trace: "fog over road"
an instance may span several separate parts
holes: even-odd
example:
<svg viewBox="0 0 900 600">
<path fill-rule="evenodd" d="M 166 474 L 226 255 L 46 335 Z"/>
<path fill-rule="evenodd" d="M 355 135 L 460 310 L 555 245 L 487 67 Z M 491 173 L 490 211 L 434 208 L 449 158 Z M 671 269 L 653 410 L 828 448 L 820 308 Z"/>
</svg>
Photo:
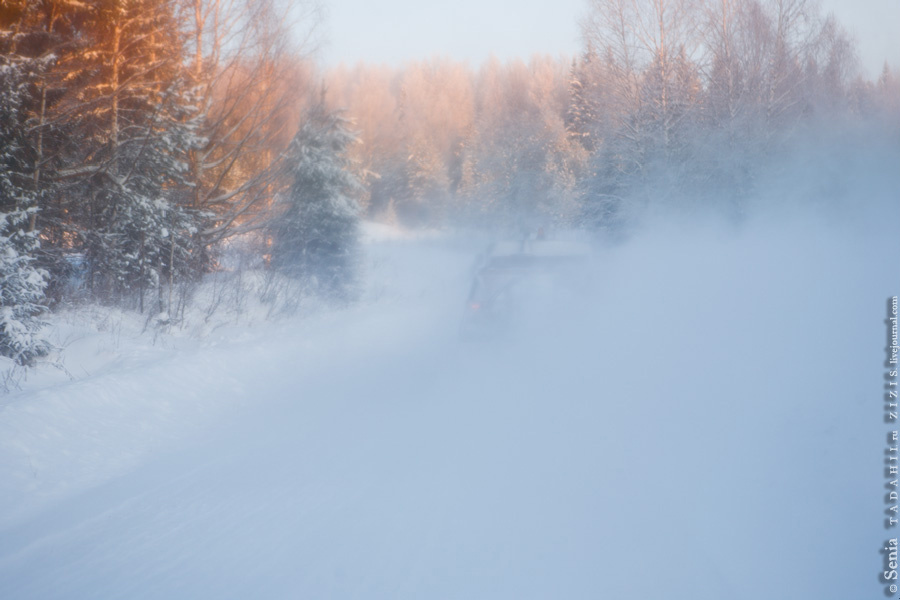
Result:
<svg viewBox="0 0 900 600">
<path fill-rule="evenodd" d="M 736 229 L 721 225 L 651 228 L 624 244 L 600 250 L 586 271 L 584 296 L 519 323 L 508 338 L 465 344 L 456 334 L 471 276 L 472 248 L 450 237 L 369 244 L 370 288 L 363 305 L 310 318 L 271 323 L 231 340 L 148 356 L 83 380 L 17 397 L 0 411 L 0 472 L 7 482 L 0 492 L 0 598 L 539 598 L 842 599 L 880 594 L 884 511 L 882 392 L 887 297 L 898 292 L 896 232 L 872 219 L 837 227 L 825 221 L 753 222 Z M 76 417 L 79 402 L 97 416 L 96 429 Z M 146 424 L 123 432 L 117 426 L 128 417 Z M 51 425 L 55 441 L 38 433 Z"/>
</svg>

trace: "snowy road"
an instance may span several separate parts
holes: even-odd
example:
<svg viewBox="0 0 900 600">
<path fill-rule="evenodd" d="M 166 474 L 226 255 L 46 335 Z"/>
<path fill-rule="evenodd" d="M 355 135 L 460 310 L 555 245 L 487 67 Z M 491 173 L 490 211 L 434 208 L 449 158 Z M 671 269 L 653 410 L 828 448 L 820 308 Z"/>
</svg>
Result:
<svg viewBox="0 0 900 600">
<path fill-rule="evenodd" d="M 880 593 L 883 425 L 879 420 L 884 302 L 891 288 L 880 272 L 894 248 L 893 238 L 870 238 L 864 247 L 822 230 L 803 239 L 777 231 L 730 240 L 643 240 L 605 254 L 596 271 L 597 290 L 580 310 L 529 328 L 514 342 L 463 344 L 454 336 L 466 288 L 468 257 L 457 248 L 435 244 L 385 250 L 379 269 L 388 289 L 383 300 L 310 321 L 277 324 L 211 348 L 190 348 L 19 399 L 5 409 L 3 472 L 8 475 L 0 531 L 0 598 L 538 598 L 843 599 Z M 82 398 L 97 415 L 165 401 L 170 408 L 143 432 L 100 432 L 72 447 L 84 421 L 53 423 L 61 441 L 50 443 L 27 426 L 25 407 L 62 404 L 75 413 L 73 398 Z M 90 481 L 69 494 L 50 483 L 28 482 L 30 468 L 34 479 Z M 136 459 L 118 462 L 106 453 L 134 451 Z M 84 475 L 99 463 L 104 473 Z M 26 456 L 41 458 L 26 469 Z M 97 460 L 79 458 L 89 449 Z"/>
</svg>

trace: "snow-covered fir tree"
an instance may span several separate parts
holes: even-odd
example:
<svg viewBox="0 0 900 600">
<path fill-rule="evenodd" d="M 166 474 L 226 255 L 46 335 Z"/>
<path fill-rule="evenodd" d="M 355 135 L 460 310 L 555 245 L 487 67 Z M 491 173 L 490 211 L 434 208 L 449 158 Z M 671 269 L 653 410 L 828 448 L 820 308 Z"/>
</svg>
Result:
<svg viewBox="0 0 900 600">
<path fill-rule="evenodd" d="M 0 355 L 8 357 L 23 365 L 31 364 L 35 358 L 46 354 L 50 346 L 41 331 L 44 324 L 41 316 L 45 308 L 42 302 L 48 274 L 34 265 L 33 253 L 38 247 L 38 238 L 36 232 L 27 232 L 30 210 L 16 210 L 9 213 L 0 212 Z M 0 186 L 5 186 L 5 180 Z"/>
<path fill-rule="evenodd" d="M 33 216 L 37 210 L 31 176 L 33 169 L 22 113 L 23 104 L 28 100 L 29 88 L 35 72 L 40 66 L 37 62 L 12 56 L 0 57 L 0 355 L 11 358 L 21 365 L 30 364 L 36 357 L 45 355 L 50 345 L 41 333 L 44 292 L 48 274 L 34 265 L 34 254 L 39 246 L 38 232 L 33 227 Z"/>
<path fill-rule="evenodd" d="M 271 229 L 271 263 L 273 267 L 301 281 L 305 290 L 333 301 L 345 301 L 352 298 L 356 284 L 359 208 L 353 196 L 360 187 L 357 177 L 352 173 L 347 155 L 348 146 L 355 141 L 356 135 L 349 129 L 347 120 L 338 113 L 327 112 L 320 102 L 309 111 L 289 149 L 289 171 L 292 182 L 287 192 L 279 200 L 279 209 Z"/>
<path fill-rule="evenodd" d="M 594 152 L 599 142 L 598 137 L 594 131 L 599 119 L 600 108 L 596 99 L 598 82 L 596 62 L 597 58 L 592 49 L 588 48 L 583 55 L 580 61 L 573 60 L 569 74 L 569 90 L 570 100 L 565 117 L 565 125 L 570 137 L 576 141 L 589 152 Z"/>
<path fill-rule="evenodd" d="M 92 266 L 106 278 L 106 285 L 119 296 L 135 297 L 140 311 L 144 311 L 147 293 L 156 293 L 160 311 L 165 311 L 163 288 L 171 288 L 175 281 L 191 276 L 200 269 L 195 260 L 195 235 L 197 231 L 198 213 L 189 206 L 189 188 L 183 178 L 187 168 L 187 151 L 195 142 L 190 106 L 182 103 L 176 89 L 160 96 L 158 108 L 152 119 L 142 123 L 133 123 L 132 127 L 141 137 L 128 140 L 119 148 L 120 158 L 127 158 L 127 167 L 119 171 L 119 180 L 101 179 L 105 202 L 99 203 L 102 212 L 101 226 L 88 235 L 89 255 L 93 261 Z"/>
<path fill-rule="evenodd" d="M 189 187 L 184 179 L 189 151 L 197 144 L 196 120 L 192 118 L 192 104 L 184 80 L 180 54 L 181 40 L 174 18 L 174 4 L 169 0 L 137 0 L 127 3 L 112 3 L 97 12 L 86 28 L 94 37 L 95 75 L 81 93 L 83 100 L 75 116 L 81 128 L 90 133 L 80 154 L 67 157 L 74 165 L 69 171 L 81 179 L 89 226 L 79 231 L 90 269 L 90 287 L 95 297 L 117 300 L 132 299 L 143 312 L 146 292 L 155 290 L 161 299 L 163 282 L 172 283 L 174 272 L 188 273 L 197 217 L 188 207 Z"/>
</svg>

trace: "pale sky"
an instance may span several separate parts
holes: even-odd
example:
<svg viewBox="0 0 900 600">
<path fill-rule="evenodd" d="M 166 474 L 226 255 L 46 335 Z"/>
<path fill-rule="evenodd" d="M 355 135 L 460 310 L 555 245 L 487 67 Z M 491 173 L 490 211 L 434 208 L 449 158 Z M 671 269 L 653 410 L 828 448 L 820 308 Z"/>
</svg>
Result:
<svg viewBox="0 0 900 600">
<path fill-rule="evenodd" d="M 823 12 L 832 12 L 856 40 L 861 62 L 867 76 L 871 78 L 877 78 L 886 59 L 895 70 L 900 68 L 900 0 L 834 0 L 822 0 Z"/>
<path fill-rule="evenodd" d="M 324 0 L 327 15 L 323 30 L 325 41 L 322 57 L 326 65 L 361 61 L 398 64 L 406 60 L 427 58 L 437 55 L 467 61 L 475 67 L 493 54 L 502 59 L 517 57 L 527 58 L 534 53 L 573 56 L 581 49 L 577 21 L 586 8 L 586 0 L 455 0 L 451 2 L 422 0 Z M 869 77 L 877 77 L 886 58 L 896 68 L 900 68 L 900 0 L 821 0 L 824 11 L 832 11 L 857 40 L 861 62 Z"/>
<path fill-rule="evenodd" d="M 580 47 L 577 21 L 586 0 L 455 0 L 451 2 L 423 0 L 324 0 L 326 10 L 324 59 L 326 64 L 353 63 L 359 60 L 397 64 L 405 60 L 427 58 L 437 55 L 468 61 L 475 67 L 493 54 L 502 59 L 517 57 L 527 58 L 535 53 L 574 55 Z"/>
</svg>

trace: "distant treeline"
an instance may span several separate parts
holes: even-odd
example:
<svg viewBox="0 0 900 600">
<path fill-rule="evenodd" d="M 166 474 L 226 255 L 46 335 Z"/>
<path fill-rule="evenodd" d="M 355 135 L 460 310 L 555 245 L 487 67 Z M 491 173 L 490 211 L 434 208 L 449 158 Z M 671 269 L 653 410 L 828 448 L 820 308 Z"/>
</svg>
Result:
<svg viewBox="0 0 900 600">
<path fill-rule="evenodd" d="M 410 224 L 454 221 L 525 228 L 538 223 L 615 227 L 629 203 L 680 202 L 732 204 L 724 209 L 740 212 L 742 198 L 751 193 L 759 170 L 804 131 L 838 122 L 889 117 L 896 126 L 900 110 L 900 82 L 886 64 L 876 83 L 860 78 L 854 44 L 834 18 L 821 15 L 815 3 L 802 0 L 707 0 L 703 2 L 660 0 L 592 0 L 581 26 L 585 49 L 576 59 L 535 56 L 527 62 L 491 60 L 477 68 L 442 58 L 409 63 L 399 68 L 371 65 L 342 66 L 327 73 L 327 87 L 333 107 L 346 107 L 362 137 L 353 152 L 367 190 L 368 211 Z"/>
</svg>

